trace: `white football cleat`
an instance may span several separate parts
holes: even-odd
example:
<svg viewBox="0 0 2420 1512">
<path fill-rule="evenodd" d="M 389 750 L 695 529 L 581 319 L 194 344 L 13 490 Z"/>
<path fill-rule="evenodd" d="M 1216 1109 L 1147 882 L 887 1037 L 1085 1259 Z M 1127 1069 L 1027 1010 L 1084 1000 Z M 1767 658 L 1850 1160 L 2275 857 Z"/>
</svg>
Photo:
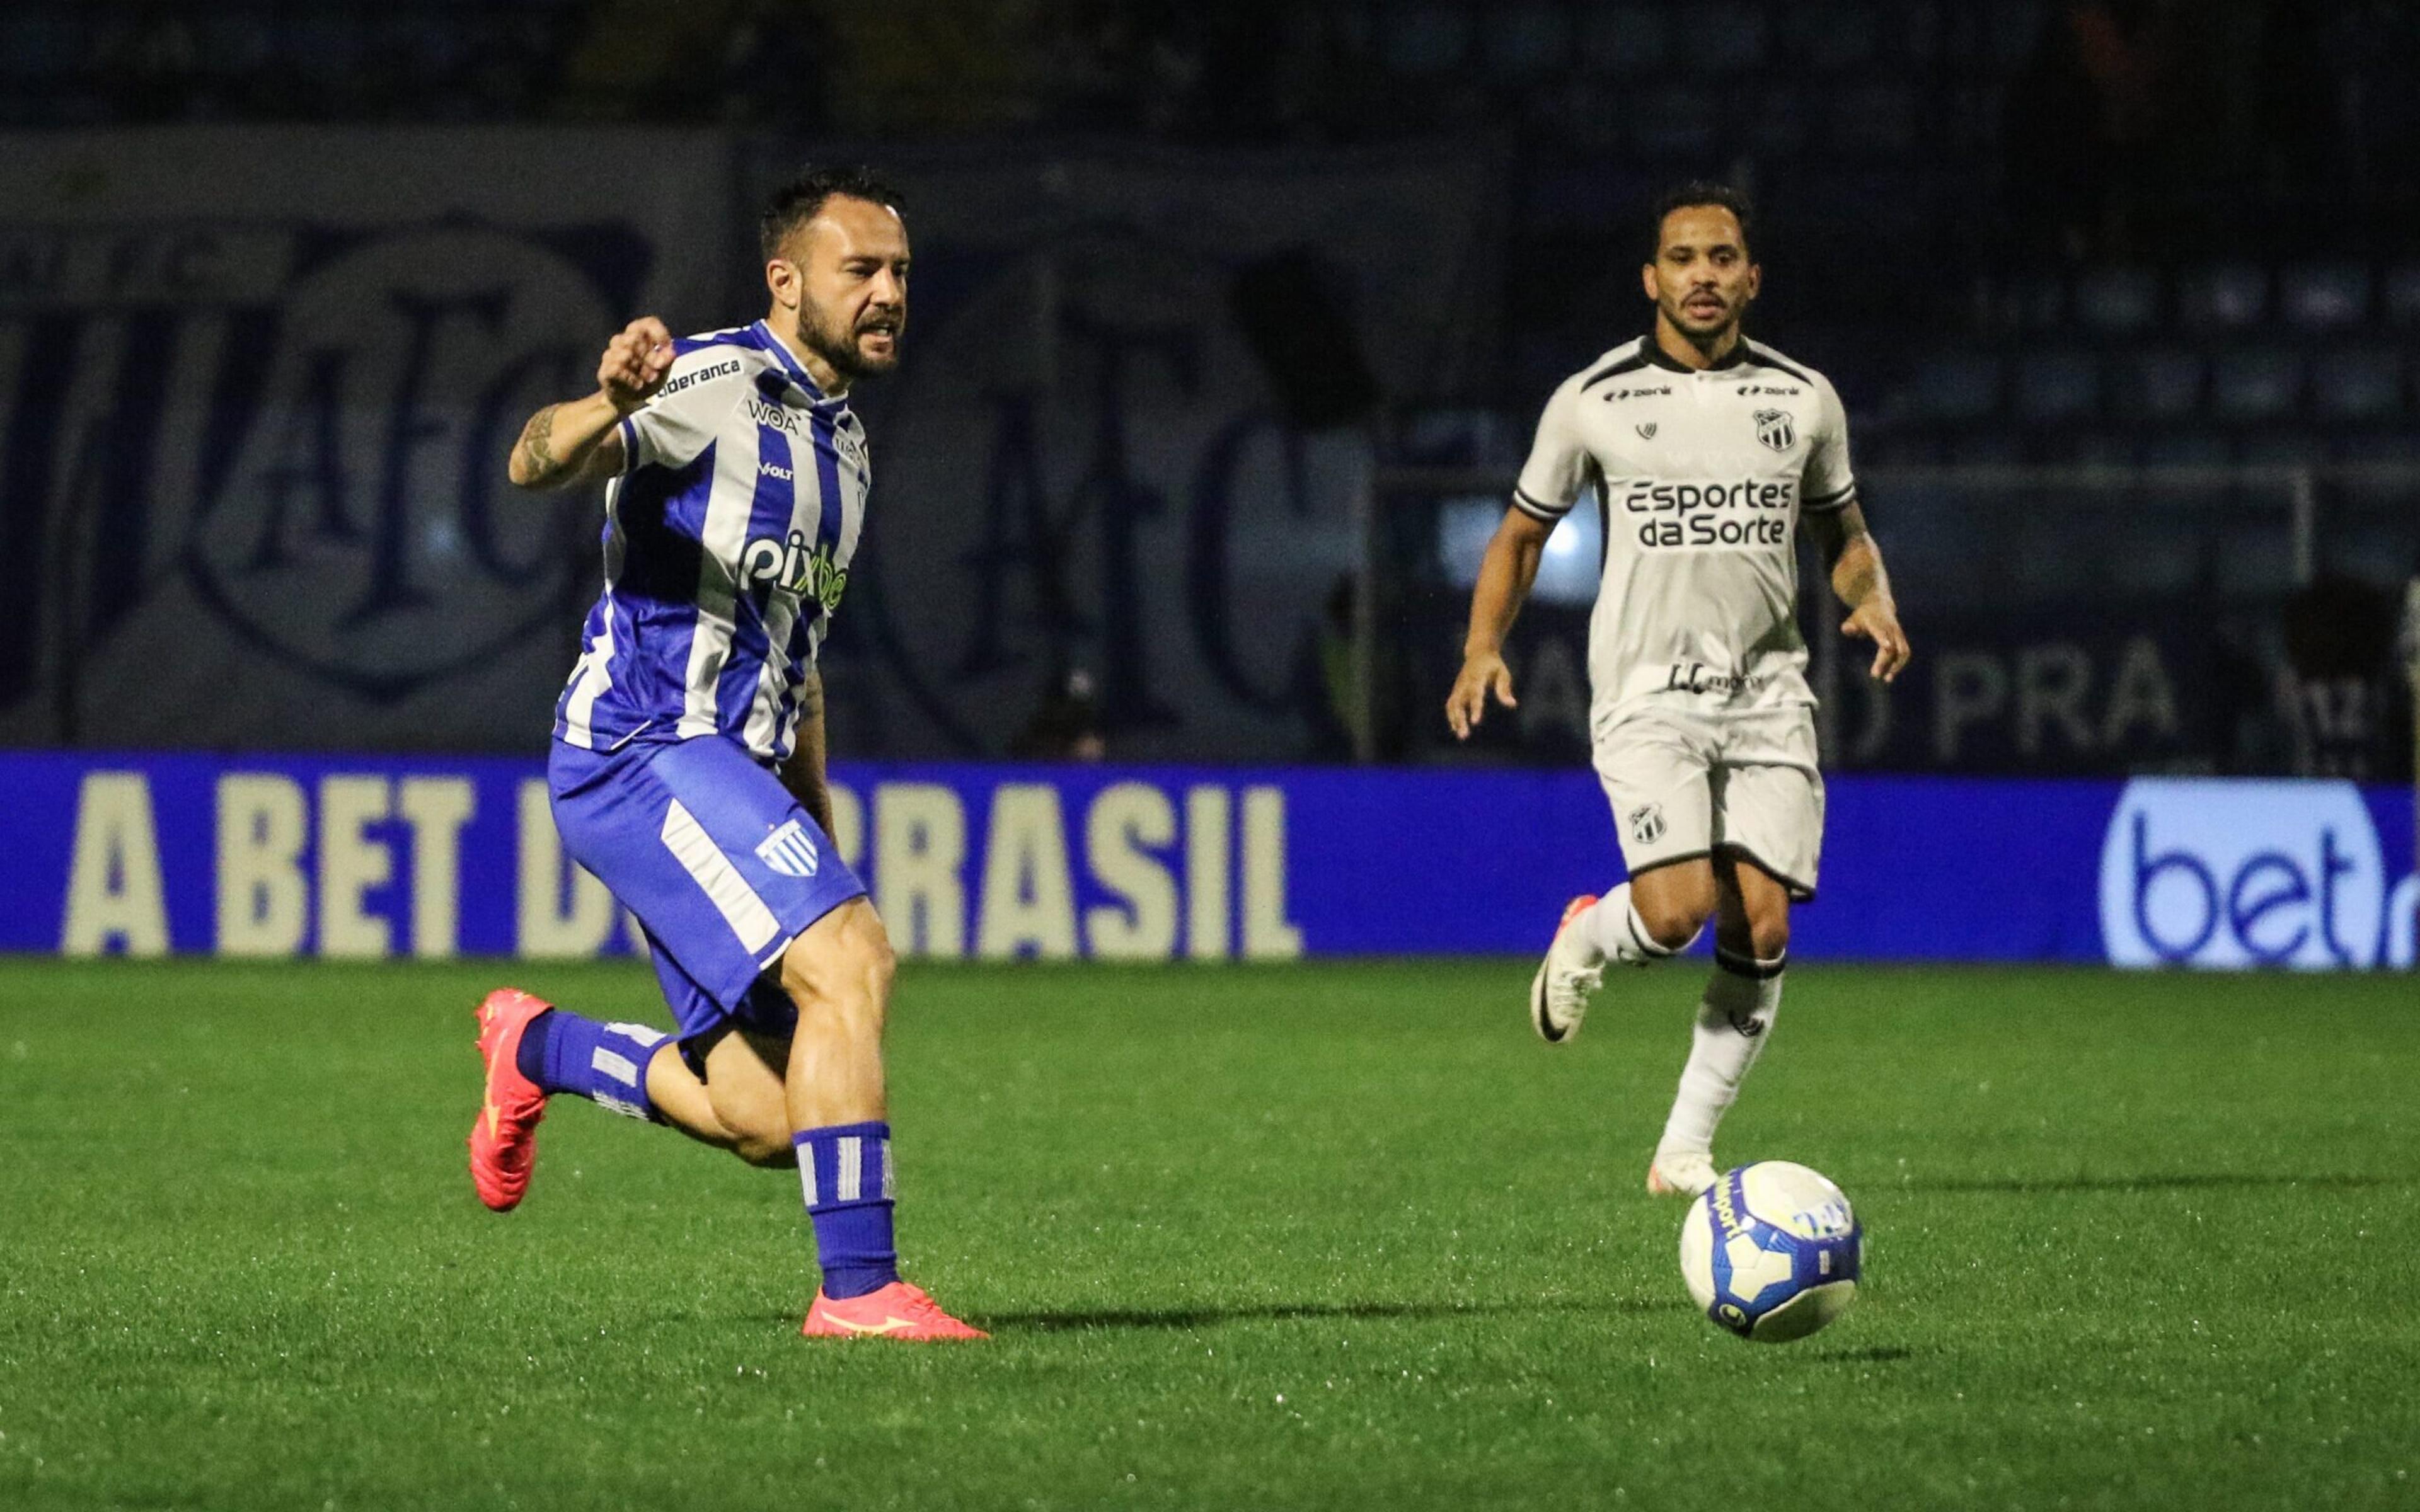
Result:
<svg viewBox="0 0 2420 1512">
<path fill-rule="evenodd" d="M 1715 1184 L 1720 1175 L 1707 1150 L 1668 1150 L 1659 1149 L 1652 1160 L 1646 1180 L 1646 1189 L 1652 1196 L 1673 1196 L 1693 1198 L 1701 1195 Z"/>
<path fill-rule="evenodd" d="M 1531 985 L 1530 1008 L 1533 1028 L 1548 1043 L 1560 1043 L 1577 1033 L 1592 995 L 1602 982 L 1606 959 L 1581 929 L 1575 927 L 1579 915 L 1598 901 L 1594 895 L 1581 895 L 1569 902 Z"/>
</svg>

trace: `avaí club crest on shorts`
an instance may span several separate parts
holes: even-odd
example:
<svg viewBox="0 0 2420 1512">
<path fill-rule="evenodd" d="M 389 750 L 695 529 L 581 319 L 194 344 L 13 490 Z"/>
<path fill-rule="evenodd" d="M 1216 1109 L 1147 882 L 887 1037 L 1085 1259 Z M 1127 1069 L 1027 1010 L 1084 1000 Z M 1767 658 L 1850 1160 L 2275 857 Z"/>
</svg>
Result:
<svg viewBox="0 0 2420 1512">
<path fill-rule="evenodd" d="M 1795 439 L 1793 419 L 1788 411 L 1779 409 L 1760 409 L 1752 415 L 1760 442 L 1777 452 L 1788 452 L 1794 444 Z"/>
<path fill-rule="evenodd" d="M 814 876 L 820 864 L 817 848 L 799 822 L 794 819 L 783 824 L 755 847 L 755 854 L 770 870 L 786 876 L 805 878 Z"/>
</svg>

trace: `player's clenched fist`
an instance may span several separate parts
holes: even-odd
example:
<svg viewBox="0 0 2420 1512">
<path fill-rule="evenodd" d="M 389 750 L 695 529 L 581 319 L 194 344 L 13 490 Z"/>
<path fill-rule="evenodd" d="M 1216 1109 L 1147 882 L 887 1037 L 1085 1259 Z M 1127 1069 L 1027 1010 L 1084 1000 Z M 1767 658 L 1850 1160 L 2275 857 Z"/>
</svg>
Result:
<svg viewBox="0 0 2420 1512">
<path fill-rule="evenodd" d="M 1465 660 L 1446 704 L 1448 722 L 1458 739 L 1465 739 L 1482 720 L 1485 704 L 1490 692 L 1506 707 L 1517 706 L 1511 671 L 1499 654 L 1473 654 Z"/>
<path fill-rule="evenodd" d="M 640 408 L 661 386 L 675 356 L 672 336 L 662 320 L 653 316 L 643 316 L 633 320 L 609 340 L 597 371 L 598 387 L 618 412 L 627 414 Z"/>
</svg>

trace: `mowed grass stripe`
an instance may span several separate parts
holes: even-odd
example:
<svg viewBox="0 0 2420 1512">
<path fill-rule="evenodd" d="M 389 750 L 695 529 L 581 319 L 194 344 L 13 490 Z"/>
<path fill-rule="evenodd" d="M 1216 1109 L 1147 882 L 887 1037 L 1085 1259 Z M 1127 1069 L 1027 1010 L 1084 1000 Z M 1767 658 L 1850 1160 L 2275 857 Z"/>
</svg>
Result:
<svg viewBox="0 0 2420 1512">
<path fill-rule="evenodd" d="M 532 1198 L 504 1218 L 472 1199 L 459 1145 L 478 1096 L 469 1009 L 498 967 L 0 962 L 0 1507 L 408 1507 L 717 1504 L 731 1506 L 1699 1506 L 1782 1499 L 1874 1506 L 2409 1506 L 2420 1467 L 2420 1308 L 2414 1308 L 2409 979 L 1801 968 L 1721 1153 L 1803 1160 L 1842 1182 L 1870 1231 L 1867 1293 L 1835 1330 L 1782 1349 L 1739 1344 L 1692 1314 L 1672 1258 L 1679 1212 L 1637 1189 L 1681 1059 L 1699 968 L 1616 976 L 1576 1043 L 1549 1050 L 1525 1028 L 1526 962 L 1382 963 L 1251 968 L 906 966 L 891 1041 L 904 1244 L 914 1275 L 999 1336 L 981 1349 L 814 1348 L 794 1335 L 814 1280 L 794 1181 L 572 1103 L 550 1118 Z M 651 977 L 628 965 L 511 967 L 524 985 L 597 1014 L 660 1020 Z"/>
</svg>

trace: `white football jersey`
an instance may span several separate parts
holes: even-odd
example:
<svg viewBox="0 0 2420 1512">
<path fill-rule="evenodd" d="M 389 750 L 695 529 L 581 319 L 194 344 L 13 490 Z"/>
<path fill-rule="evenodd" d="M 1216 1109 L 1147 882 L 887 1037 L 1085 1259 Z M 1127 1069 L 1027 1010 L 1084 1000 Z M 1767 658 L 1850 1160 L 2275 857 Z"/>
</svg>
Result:
<svg viewBox="0 0 2420 1512">
<path fill-rule="evenodd" d="M 1796 623 L 1796 523 L 1801 513 L 1838 511 L 1855 500 L 1842 406 L 1832 384 L 1812 370 L 1743 339 L 1723 362 L 1702 372 L 1683 367 L 1646 336 L 1614 348 L 1559 386 L 1545 407 L 1512 503 L 1541 520 L 1557 521 L 1591 487 L 1599 488 L 1605 544 L 1602 581 L 1590 622 L 1591 724 L 1599 730 L 1635 700 L 1669 693 L 1699 706 L 1741 709 L 1814 703 L 1804 671 L 1807 655 Z"/>
</svg>

